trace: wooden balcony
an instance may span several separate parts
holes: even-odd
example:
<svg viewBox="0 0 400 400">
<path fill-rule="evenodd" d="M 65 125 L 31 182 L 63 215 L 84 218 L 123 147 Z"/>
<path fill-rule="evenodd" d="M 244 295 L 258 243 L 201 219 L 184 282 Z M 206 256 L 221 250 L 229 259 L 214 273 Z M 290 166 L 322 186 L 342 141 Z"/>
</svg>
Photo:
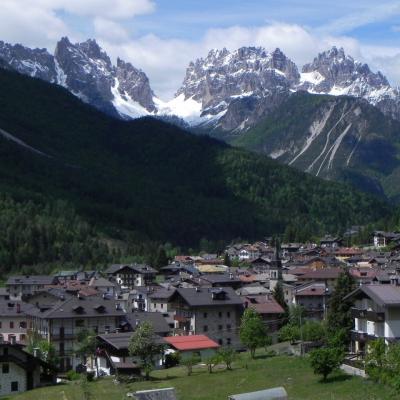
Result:
<svg viewBox="0 0 400 400">
<path fill-rule="evenodd" d="M 352 318 L 366 318 L 367 316 L 367 310 L 363 309 L 352 308 L 351 310 L 351 314 Z"/>
<path fill-rule="evenodd" d="M 367 311 L 367 317 L 366 315 L 367 320 L 375 322 L 384 322 L 385 320 L 385 313 L 381 312 L 369 311 Z"/>
</svg>

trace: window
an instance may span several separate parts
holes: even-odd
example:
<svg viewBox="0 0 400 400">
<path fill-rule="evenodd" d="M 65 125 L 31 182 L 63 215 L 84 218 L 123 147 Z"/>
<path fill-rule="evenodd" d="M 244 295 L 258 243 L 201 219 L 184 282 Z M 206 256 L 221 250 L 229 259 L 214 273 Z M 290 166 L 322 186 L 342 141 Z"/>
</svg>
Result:
<svg viewBox="0 0 400 400">
<path fill-rule="evenodd" d="M 223 340 L 222 339 L 218 339 L 218 341 L 219 345 L 223 345 Z"/>
<path fill-rule="evenodd" d="M 221 319 L 222 317 L 222 312 L 219 312 L 218 314 Z"/>
<path fill-rule="evenodd" d="M 28 326 L 27 325 L 26 321 L 21 321 L 19 325 L 19 327 L 24 329 Z"/>
<path fill-rule="evenodd" d="M 13 329 L 14 327 L 14 322 L 12 321 L 10 321 L 9 325 L 10 329 Z"/>
<path fill-rule="evenodd" d="M 223 326 L 222 325 L 218 325 L 218 330 L 222 331 L 221 330 L 223 329 Z"/>
<path fill-rule="evenodd" d="M 0 320 L 0 330 L 2 327 L 2 322 Z"/>
<path fill-rule="evenodd" d="M 229 319 L 231 315 L 229 311 L 227 312 L 227 316 Z"/>
<path fill-rule="evenodd" d="M 26 338 L 26 335 L 25 334 L 21 334 L 20 337 L 20 342 L 24 342 Z"/>
<path fill-rule="evenodd" d="M 80 319 L 75 321 L 75 326 L 78 327 L 84 327 L 84 320 Z"/>
<path fill-rule="evenodd" d="M 229 324 L 227 324 L 226 329 L 227 327 L 227 331 L 231 331 L 231 325 Z"/>
<path fill-rule="evenodd" d="M 227 339 L 227 345 L 231 345 L 231 338 L 227 338 L 226 341 Z"/>
<path fill-rule="evenodd" d="M 18 381 L 14 381 L 12 382 L 11 383 L 11 391 L 13 392 L 17 392 L 18 390 Z"/>
<path fill-rule="evenodd" d="M 4 374 L 8 374 L 9 372 L 9 365 L 8 363 L 4 363 L 3 365 L 2 363 L 2 373 Z"/>
<path fill-rule="evenodd" d="M 161 303 L 161 309 L 163 309 L 164 305 L 165 304 Z"/>
<path fill-rule="evenodd" d="M 207 332 L 208 330 L 208 326 L 206 325 L 204 325 L 203 330 L 203 332 Z"/>
<path fill-rule="evenodd" d="M 207 312 L 204 312 L 203 314 L 203 318 L 207 318 L 208 315 Z"/>
</svg>

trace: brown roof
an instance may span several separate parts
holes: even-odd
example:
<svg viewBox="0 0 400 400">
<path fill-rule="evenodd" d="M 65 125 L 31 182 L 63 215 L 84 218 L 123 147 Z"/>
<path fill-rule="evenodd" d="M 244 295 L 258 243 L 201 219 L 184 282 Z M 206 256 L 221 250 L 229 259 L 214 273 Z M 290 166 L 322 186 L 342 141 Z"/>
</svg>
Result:
<svg viewBox="0 0 400 400">
<path fill-rule="evenodd" d="M 242 296 L 245 305 L 247 302 L 247 307 L 254 309 L 257 313 L 262 314 L 281 314 L 285 312 L 278 302 L 271 296 L 265 295 L 259 295 L 255 296 Z"/>
<path fill-rule="evenodd" d="M 343 270 L 340 268 L 321 268 L 323 269 L 318 269 L 310 271 L 300 276 L 299 277 L 300 281 L 302 279 L 337 279 L 340 274 Z"/>
</svg>

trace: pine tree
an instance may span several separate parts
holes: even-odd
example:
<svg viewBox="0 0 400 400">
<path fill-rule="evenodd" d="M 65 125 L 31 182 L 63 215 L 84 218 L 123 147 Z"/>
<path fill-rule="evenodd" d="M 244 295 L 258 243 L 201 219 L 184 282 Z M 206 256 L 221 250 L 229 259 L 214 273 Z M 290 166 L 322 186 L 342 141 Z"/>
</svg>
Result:
<svg viewBox="0 0 400 400">
<path fill-rule="evenodd" d="M 273 291 L 273 296 L 274 298 L 278 303 L 285 311 L 286 312 L 288 308 L 288 307 L 285 301 L 283 287 L 281 281 L 278 281 Z"/>
<path fill-rule="evenodd" d="M 225 253 L 224 258 L 224 265 L 230 267 L 232 266 L 231 263 L 232 265 L 230 257 L 228 253 Z"/>
<path fill-rule="evenodd" d="M 347 270 L 339 275 L 335 288 L 329 303 L 328 322 L 328 329 L 332 334 L 342 329 L 348 332 L 352 329 L 353 321 L 351 314 L 352 301 L 344 298 L 355 289 L 355 281 Z"/>
<path fill-rule="evenodd" d="M 159 269 L 167 265 L 169 261 L 165 250 L 164 247 L 165 246 L 159 246 L 154 262 L 154 267 L 157 269 Z"/>
</svg>

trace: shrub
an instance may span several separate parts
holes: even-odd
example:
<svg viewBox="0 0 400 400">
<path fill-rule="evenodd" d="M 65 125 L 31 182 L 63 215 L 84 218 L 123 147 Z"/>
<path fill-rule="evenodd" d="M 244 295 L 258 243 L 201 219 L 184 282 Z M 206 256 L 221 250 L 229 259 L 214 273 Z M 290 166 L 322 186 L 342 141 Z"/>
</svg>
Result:
<svg viewBox="0 0 400 400">
<path fill-rule="evenodd" d="M 79 380 L 80 378 L 80 374 L 77 372 L 73 370 L 69 370 L 68 372 L 67 370 L 66 376 L 68 380 L 72 381 Z"/>
</svg>

